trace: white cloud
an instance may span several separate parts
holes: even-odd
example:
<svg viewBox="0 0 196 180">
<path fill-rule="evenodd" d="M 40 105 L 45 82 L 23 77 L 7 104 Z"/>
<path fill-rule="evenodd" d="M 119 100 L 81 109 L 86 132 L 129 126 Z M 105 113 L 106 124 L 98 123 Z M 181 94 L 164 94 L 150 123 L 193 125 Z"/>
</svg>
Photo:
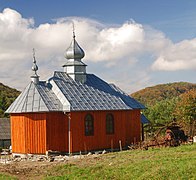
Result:
<svg viewBox="0 0 196 180">
<path fill-rule="evenodd" d="M 34 21 L 32 18 L 26 19 L 22 17 L 20 13 L 14 10 L 7 8 L 0 14 L 0 75 L 0 81 L 11 86 L 22 90 L 30 80 L 32 60 L 32 49 L 35 48 L 36 52 L 36 57 L 39 68 L 38 74 L 40 75 L 41 79 L 46 80 L 54 70 L 59 70 L 65 62 L 64 54 L 72 39 L 72 22 L 74 22 L 76 31 L 76 38 L 81 47 L 85 50 L 85 55 L 84 62 L 88 64 L 102 64 L 94 69 L 94 73 L 106 80 L 115 82 L 123 89 L 127 91 L 133 91 L 148 84 L 150 80 L 149 68 L 154 60 L 153 69 L 158 70 L 163 70 L 178 66 L 178 69 L 182 68 L 187 69 L 192 68 L 195 64 L 195 53 L 192 52 L 196 40 L 185 41 L 178 44 L 174 44 L 161 32 L 150 27 L 144 26 L 133 21 L 129 21 L 119 25 L 109 25 L 87 18 L 69 17 L 57 19 L 52 23 L 41 24 L 37 27 L 34 26 Z M 132 87 L 132 83 L 137 81 L 136 85 Z M 187 60 L 189 65 L 184 65 Z M 88 69 L 93 69 L 93 67 L 88 67 Z M 147 57 L 142 59 L 140 57 Z M 188 52 L 187 56 L 184 55 Z M 182 64 L 178 63 L 182 61 Z"/>
<path fill-rule="evenodd" d="M 196 39 L 191 39 L 193 40 L 185 40 L 175 44 L 171 44 L 160 53 L 160 55 L 153 64 L 152 67 L 155 70 L 174 71 L 181 70 L 185 70 L 196 69 Z"/>
</svg>

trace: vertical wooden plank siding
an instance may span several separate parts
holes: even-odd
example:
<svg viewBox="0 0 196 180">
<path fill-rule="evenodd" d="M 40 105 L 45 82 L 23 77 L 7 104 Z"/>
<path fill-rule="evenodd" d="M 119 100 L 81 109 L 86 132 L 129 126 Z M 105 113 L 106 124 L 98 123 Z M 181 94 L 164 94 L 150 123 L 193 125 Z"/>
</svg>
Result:
<svg viewBox="0 0 196 180">
<path fill-rule="evenodd" d="M 141 115 L 140 110 L 132 110 L 130 114 L 128 114 L 128 116 L 126 124 L 126 132 L 127 142 L 128 144 L 138 142 L 142 139 L 140 139 L 141 135 Z"/>
<path fill-rule="evenodd" d="M 24 117 L 20 115 L 16 114 L 12 114 L 10 118 L 11 118 L 11 138 L 12 152 L 17 153 L 26 153 L 25 150 L 25 126 Z"/>
<path fill-rule="evenodd" d="M 77 112 L 71 112 L 71 122 L 70 126 L 71 132 L 71 140 L 70 144 L 71 148 L 71 152 L 89 151 L 93 150 L 106 149 L 108 148 L 119 149 L 119 142 L 120 140 L 123 147 L 132 143 L 140 141 L 140 129 L 141 131 L 140 122 L 140 110 L 131 110 L 129 111 L 99 111 Z M 68 141 L 68 116 L 62 112 L 50 112 L 48 113 L 33 113 L 15 114 L 11 114 L 11 127 L 12 145 L 12 149 L 14 153 L 26 153 L 41 154 L 45 154 L 47 150 L 57 151 L 64 152 L 68 152 L 69 148 Z M 94 118 L 94 136 L 85 136 L 85 117 L 89 112 Z M 114 118 L 114 134 L 106 134 L 106 117 L 107 113 L 112 113 Z"/>
<path fill-rule="evenodd" d="M 29 114 L 24 114 L 25 118 L 26 132 L 26 151 L 27 153 L 38 154 L 45 154 L 46 150 L 46 114 L 44 113 L 31 113 Z"/>
<path fill-rule="evenodd" d="M 119 141 L 121 141 L 122 145 L 123 146 L 124 146 L 135 140 L 136 142 L 140 141 L 140 110 L 133 110 L 131 111 L 100 111 L 78 112 L 72 112 L 71 115 L 71 122 L 72 144 L 72 152 L 86 151 L 102 149 L 111 148 L 119 148 Z M 85 132 L 84 121 L 85 117 L 89 112 L 94 118 L 94 135 L 92 136 L 85 136 Z M 112 113 L 114 117 L 114 134 L 109 134 L 111 135 L 106 134 L 106 114 L 108 113 Z"/>
<path fill-rule="evenodd" d="M 11 114 L 11 129 L 12 149 L 13 153 L 24 153 L 41 154 L 45 154 L 46 150 L 46 114 L 44 113 L 26 113 L 24 114 Z"/>
<path fill-rule="evenodd" d="M 68 117 L 62 112 L 49 112 L 51 113 L 47 113 L 47 117 L 46 124 L 47 122 L 46 129 L 47 138 L 46 142 L 47 150 L 50 150 L 64 152 L 68 152 Z"/>
</svg>

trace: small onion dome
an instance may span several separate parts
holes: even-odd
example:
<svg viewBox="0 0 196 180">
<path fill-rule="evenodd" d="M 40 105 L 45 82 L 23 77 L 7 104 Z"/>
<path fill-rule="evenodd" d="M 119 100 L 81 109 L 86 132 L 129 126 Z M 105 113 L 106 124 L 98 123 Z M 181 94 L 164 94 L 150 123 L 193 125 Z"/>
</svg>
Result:
<svg viewBox="0 0 196 180">
<path fill-rule="evenodd" d="M 68 59 L 82 59 L 85 55 L 84 51 L 83 50 L 79 45 L 75 39 L 75 36 L 73 36 L 73 39 L 69 47 L 66 51 L 65 54 L 65 58 Z"/>
<path fill-rule="evenodd" d="M 37 75 L 38 65 L 37 67 L 35 56 L 35 50 L 33 48 L 33 60 L 32 71 L 36 72 L 35 73 L 35 75 Z"/>
<path fill-rule="evenodd" d="M 32 66 L 32 71 L 35 71 L 35 73 L 38 69 L 38 67 L 34 62 Z"/>
<path fill-rule="evenodd" d="M 37 74 L 38 67 L 36 63 L 35 55 L 35 51 L 33 48 L 33 60 L 32 71 L 34 71 L 34 73 L 31 77 L 31 79 L 34 84 L 38 84 L 39 82 L 39 76 Z"/>
</svg>

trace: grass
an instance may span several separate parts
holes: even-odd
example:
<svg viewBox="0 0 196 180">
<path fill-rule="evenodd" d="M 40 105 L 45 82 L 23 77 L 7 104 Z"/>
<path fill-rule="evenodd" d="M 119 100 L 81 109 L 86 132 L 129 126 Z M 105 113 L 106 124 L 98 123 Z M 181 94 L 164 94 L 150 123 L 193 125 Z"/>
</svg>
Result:
<svg viewBox="0 0 196 180">
<path fill-rule="evenodd" d="M 75 159 L 64 163 L 60 163 L 56 165 L 50 162 L 50 166 L 43 168 L 39 171 L 34 169 L 33 173 L 27 172 L 24 178 L 33 179 L 60 180 L 68 179 L 72 179 L 76 180 L 79 179 L 92 180 L 107 179 L 117 180 L 121 179 L 146 180 L 196 180 L 196 143 L 193 145 L 182 145 L 178 147 L 168 148 L 162 148 L 150 149 L 146 151 L 142 150 L 133 150 L 111 153 L 96 156 L 96 155 L 89 156 L 82 159 Z M 0 179 L 19 179 L 24 176 L 20 176 L 15 174 L 10 175 L 1 173 L 0 175 Z M 39 169 L 42 167 L 38 167 Z"/>
<path fill-rule="evenodd" d="M 17 179 L 13 177 L 8 175 L 2 174 L 0 174 L 0 180 L 12 180 Z"/>
<path fill-rule="evenodd" d="M 67 164 L 63 165 L 59 165 L 49 171 L 45 178 L 48 179 L 112 179 L 140 179 L 138 180 L 147 179 L 156 179 L 158 180 L 165 179 L 185 180 L 196 179 L 196 144 L 192 145 L 186 145 L 174 148 L 151 149 L 147 151 L 136 150 L 134 151 L 126 151 L 106 154 L 93 159 L 85 159 Z"/>
</svg>

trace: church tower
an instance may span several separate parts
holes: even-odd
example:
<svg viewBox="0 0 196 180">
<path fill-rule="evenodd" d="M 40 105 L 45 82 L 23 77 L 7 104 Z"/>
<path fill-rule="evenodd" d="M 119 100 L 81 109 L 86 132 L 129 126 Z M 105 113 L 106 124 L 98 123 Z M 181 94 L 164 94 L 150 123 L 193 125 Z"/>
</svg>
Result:
<svg viewBox="0 0 196 180">
<path fill-rule="evenodd" d="M 65 54 L 65 58 L 68 60 L 66 64 L 62 66 L 64 67 L 64 71 L 65 72 L 74 80 L 78 82 L 85 83 L 86 81 L 86 67 L 87 65 L 83 63 L 81 59 L 85 56 L 85 54 L 82 48 L 80 47 L 75 38 L 75 33 L 73 28 L 73 39 L 70 45 L 66 51 Z"/>
</svg>

